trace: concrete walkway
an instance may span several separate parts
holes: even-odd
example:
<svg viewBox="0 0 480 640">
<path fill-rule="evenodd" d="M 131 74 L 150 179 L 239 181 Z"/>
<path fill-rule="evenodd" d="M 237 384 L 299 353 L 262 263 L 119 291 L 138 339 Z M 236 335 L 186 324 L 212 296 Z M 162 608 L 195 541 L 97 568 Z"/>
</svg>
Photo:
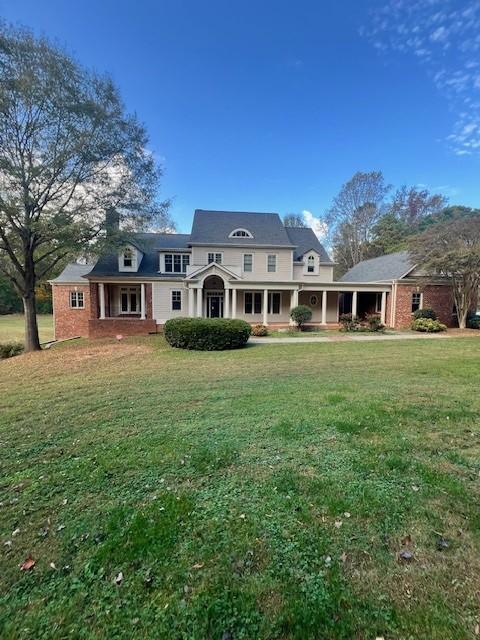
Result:
<svg viewBox="0 0 480 640">
<path fill-rule="evenodd" d="M 475 337 L 474 335 L 464 334 L 454 334 L 448 333 L 432 334 L 420 333 L 365 334 L 352 334 L 346 335 L 336 334 L 331 336 L 293 337 L 288 337 L 283 338 L 275 337 L 250 337 L 249 344 L 291 344 L 314 343 L 345 342 L 359 342 L 378 341 L 401 340 L 434 339 L 443 339 L 463 337 Z M 476 334 L 480 337 L 480 333 Z"/>
</svg>

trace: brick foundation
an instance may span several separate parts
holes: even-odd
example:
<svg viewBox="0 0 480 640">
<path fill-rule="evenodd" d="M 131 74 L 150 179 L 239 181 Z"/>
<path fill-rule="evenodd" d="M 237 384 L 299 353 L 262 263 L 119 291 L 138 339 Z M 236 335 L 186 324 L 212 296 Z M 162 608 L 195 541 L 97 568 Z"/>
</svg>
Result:
<svg viewBox="0 0 480 640">
<path fill-rule="evenodd" d="M 157 325 L 155 320 L 151 319 L 142 320 L 131 318 L 108 318 L 100 320 L 96 318 L 89 320 L 88 327 L 88 337 L 92 338 L 111 337 L 118 335 L 127 336 L 136 336 L 147 335 L 157 331 Z"/>
<path fill-rule="evenodd" d="M 413 317 L 412 310 L 412 293 L 423 293 L 423 308 L 431 308 L 437 313 L 438 319 L 449 327 L 453 327 L 457 326 L 456 320 L 452 313 L 453 307 L 453 300 L 451 287 L 447 285 L 426 285 L 398 284 L 397 289 L 395 305 L 395 309 L 394 328 L 404 328 L 409 327 Z"/>
</svg>

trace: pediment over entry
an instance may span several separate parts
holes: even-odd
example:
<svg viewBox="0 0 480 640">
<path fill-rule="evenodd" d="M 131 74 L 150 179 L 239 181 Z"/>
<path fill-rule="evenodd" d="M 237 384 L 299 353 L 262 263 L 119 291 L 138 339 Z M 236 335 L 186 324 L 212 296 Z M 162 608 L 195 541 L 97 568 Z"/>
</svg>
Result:
<svg viewBox="0 0 480 640">
<path fill-rule="evenodd" d="M 221 277 L 224 281 L 237 280 L 241 279 L 238 275 L 223 265 L 216 263 L 212 263 L 205 265 L 190 273 L 185 279 L 187 281 L 195 281 L 202 280 L 211 275 L 215 275 Z"/>
</svg>

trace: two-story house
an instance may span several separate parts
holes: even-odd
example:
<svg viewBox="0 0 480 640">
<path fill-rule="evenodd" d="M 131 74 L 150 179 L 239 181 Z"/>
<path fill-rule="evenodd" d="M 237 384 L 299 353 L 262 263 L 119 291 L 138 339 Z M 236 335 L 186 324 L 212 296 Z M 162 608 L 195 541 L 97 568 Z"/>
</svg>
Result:
<svg viewBox="0 0 480 640">
<path fill-rule="evenodd" d="M 168 319 L 181 316 L 241 318 L 253 324 L 261 323 L 271 326 L 287 326 L 290 321 L 290 310 L 298 304 L 305 304 L 312 309 L 312 325 L 335 326 L 341 312 L 378 312 L 385 324 L 396 326 L 392 303 L 394 280 L 405 276 L 413 267 L 404 255 L 388 273 L 388 278 L 378 278 L 378 267 L 369 278 L 368 268 L 358 270 L 359 278 L 346 276 L 340 283 L 333 280 L 333 263 L 311 229 L 285 227 L 277 213 L 253 213 L 195 210 L 191 234 L 137 233 L 117 254 L 101 256 L 95 265 L 70 264 L 59 277 L 52 281 L 56 339 L 80 336 L 140 335 L 157 332 Z"/>
</svg>

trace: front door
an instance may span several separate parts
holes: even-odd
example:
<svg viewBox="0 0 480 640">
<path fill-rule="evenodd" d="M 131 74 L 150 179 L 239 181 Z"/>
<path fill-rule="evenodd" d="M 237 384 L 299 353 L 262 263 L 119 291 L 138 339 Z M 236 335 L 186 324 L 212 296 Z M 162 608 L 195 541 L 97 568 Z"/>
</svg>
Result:
<svg viewBox="0 0 480 640">
<path fill-rule="evenodd" d="M 212 295 L 208 297 L 207 313 L 207 317 L 212 318 L 216 318 L 223 317 L 223 296 L 217 295 Z"/>
</svg>

